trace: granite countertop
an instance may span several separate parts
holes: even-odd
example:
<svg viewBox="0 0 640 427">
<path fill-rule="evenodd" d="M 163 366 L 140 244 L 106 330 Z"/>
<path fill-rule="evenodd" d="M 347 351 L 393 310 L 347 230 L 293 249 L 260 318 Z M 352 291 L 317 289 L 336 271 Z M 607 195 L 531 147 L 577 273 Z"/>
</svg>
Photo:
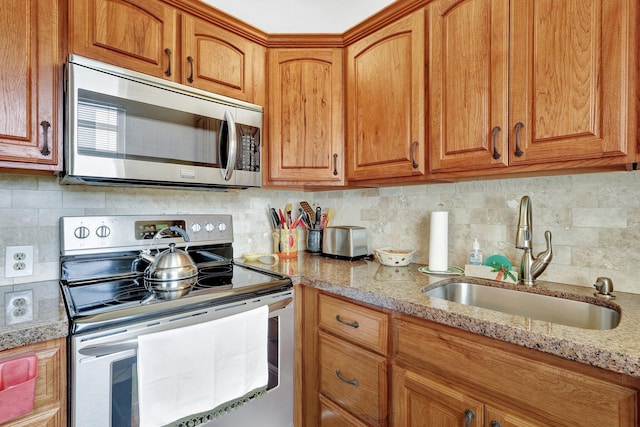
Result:
<svg viewBox="0 0 640 427">
<path fill-rule="evenodd" d="M 608 370 L 633 376 L 640 376 L 640 295 L 620 292 L 614 292 L 617 298 L 611 302 L 598 301 L 601 305 L 618 306 L 622 313 L 619 325 L 611 330 L 594 330 L 582 329 L 464 305 L 426 296 L 422 292 L 423 288 L 452 278 L 444 276 L 427 275 L 417 270 L 423 265 L 411 264 L 406 267 L 388 267 L 371 260 L 350 261 L 338 260 L 301 252 L 296 260 L 282 260 L 273 266 L 258 262 L 245 262 L 241 257 L 236 262 L 290 276 L 294 282 L 312 286 L 324 291 L 399 312 L 451 326 L 482 335 L 555 355 Z M 578 300 L 594 300 L 592 288 L 545 282 L 538 282 L 536 287 L 523 289 L 530 292 L 546 293 Z M 486 283 L 486 279 L 474 279 L 466 276 L 465 281 Z"/>
<path fill-rule="evenodd" d="M 68 336 L 68 320 L 58 281 L 44 281 L 24 284 L 0 287 L 0 300 L 5 308 L 5 315 L 0 318 L 0 351 L 35 343 Z M 8 320 L 6 315 L 7 293 L 18 291 L 31 291 L 33 296 L 33 308 L 31 318 L 19 323 L 7 324 Z"/>
</svg>

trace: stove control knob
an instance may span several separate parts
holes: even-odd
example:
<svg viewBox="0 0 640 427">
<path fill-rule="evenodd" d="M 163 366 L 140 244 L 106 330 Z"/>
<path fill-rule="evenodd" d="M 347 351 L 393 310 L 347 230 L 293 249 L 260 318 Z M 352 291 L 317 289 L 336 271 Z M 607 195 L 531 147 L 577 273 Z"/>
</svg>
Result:
<svg viewBox="0 0 640 427">
<path fill-rule="evenodd" d="M 96 231 L 97 236 L 101 238 L 105 238 L 109 236 L 111 231 L 109 227 L 105 225 L 101 225 L 103 226 L 98 227 Z"/>
<path fill-rule="evenodd" d="M 205 230 L 208 232 L 212 232 L 214 230 L 214 226 L 211 222 L 207 222 L 205 225 Z"/>
<path fill-rule="evenodd" d="M 224 222 L 220 222 L 218 225 L 218 230 L 221 232 L 225 232 L 227 228 L 227 224 Z"/>
<path fill-rule="evenodd" d="M 74 236 L 79 239 L 84 239 L 88 237 L 89 237 L 90 231 L 86 226 L 78 226 L 74 231 Z"/>
<path fill-rule="evenodd" d="M 198 233 L 201 229 L 202 228 L 200 224 L 196 223 L 194 223 L 193 225 L 192 223 L 191 229 L 194 233 Z"/>
</svg>

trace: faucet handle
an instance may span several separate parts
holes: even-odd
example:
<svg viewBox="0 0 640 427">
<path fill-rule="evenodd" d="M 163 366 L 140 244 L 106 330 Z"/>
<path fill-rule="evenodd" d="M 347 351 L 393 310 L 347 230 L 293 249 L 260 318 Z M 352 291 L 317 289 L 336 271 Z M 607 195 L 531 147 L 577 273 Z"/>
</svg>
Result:
<svg viewBox="0 0 640 427">
<path fill-rule="evenodd" d="M 593 286 L 599 291 L 595 293 L 596 296 L 610 298 L 616 298 L 612 293 L 614 288 L 613 287 L 613 283 L 611 279 L 607 277 L 598 277 L 595 284 Z"/>
</svg>

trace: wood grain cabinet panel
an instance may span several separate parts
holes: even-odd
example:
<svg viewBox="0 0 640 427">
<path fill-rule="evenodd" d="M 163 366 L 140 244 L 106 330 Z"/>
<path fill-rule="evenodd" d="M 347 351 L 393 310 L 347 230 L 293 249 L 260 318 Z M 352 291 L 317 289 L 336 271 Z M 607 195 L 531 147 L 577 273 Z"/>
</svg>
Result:
<svg viewBox="0 0 640 427">
<path fill-rule="evenodd" d="M 60 27 L 61 18 L 60 14 L 65 3 L 59 1 L 41 0 L 5 1 L 0 6 L 0 26 L 4 34 L 0 40 L 0 50 L 2 54 L 2 71 L 0 75 L 0 167 L 47 170 L 55 171 L 61 169 L 62 122 L 61 117 L 62 89 L 61 79 L 62 61 L 62 31 Z"/>
<path fill-rule="evenodd" d="M 38 343 L 0 352 L 0 359 L 35 351 L 38 361 L 38 374 L 35 387 L 34 409 L 23 416 L 5 423 L 2 427 L 66 427 L 66 342 L 64 338 Z"/>
<path fill-rule="evenodd" d="M 387 425 L 387 365 L 385 357 L 363 350 L 355 346 L 346 345 L 340 340 L 320 331 L 319 336 L 320 340 L 319 351 L 319 359 L 320 393 L 344 407 L 350 413 L 369 424 L 375 426 Z"/>
<path fill-rule="evenodd" d="M 297 49 L 269 49 L 268 60 L 269 102 L 268 126 L 269 130 L 268 158 L 269 162 L 269 181 L 303 185 L 342 185 L 344 181 L 344 168 L 343 69 L 342 50 L 329 48 Z"/>
<path fill-rule="evenodd" d="M 254 102 L 254 85 L 256 77 L 254 73 L 256 66 L 258 72 L 264 73 L 264 65 L 259 65 L 266 61 L 266 49 L 249 40 L 225 30 L 209 22 L 194 17 L 183 13 L 181 64 L 182 70 L 182 84 L 191 85 L 200 89 L 250 102 Z M 266 77 L 262 76 L 263 82 Z"/>
<path fill-rule="evenodd" d="M 340 337 L 381 354 L 387 354 L 388 348 L 389 317 L 384 313 L 326 295 L 321 294 L 319 298 L 319 323 L 320 327 Z"/>
<path fill-rule="evenodd" d="M 70 0 L 69 24 L 70 28 L 70 52 L 161 78 L 178 81 L 179 75 L 176 69 L 178 10 L 160 1 L 152 0 Z"/>
<path fill-rule="evenodd" d="M 630 143 L 636 131 L 626 121 L 634 122 L 633 93 L 635 71 L 632 62 L 634 24 L 634 8 L 630 0 L 544 0 L 531 2 L 526 0 L 436 0 L 427 6 L 428 80 L 430 171 L 435 173 L 536 165 L 532 170 L 543 170 L 549 162 L 561 165 L 569 161 L 593 161 L 593 165 L 625 162 L 627 154 L 635 154 L 635 147 Z"/>
<path fill-rule="evenodd" d="M 424 61 L 425 57 L 424 30 L 424 10 L 419 9 L 346 47 L 347 103 L 347 177 L 349 184 L 369 180 L 424 176 L 427 169 L 425 165 L 425 144 Z"/>
<path fill-rule="evenodd" d="M 399 425 L 405 425 L 405 419 L 414 417 L 412 405 L 416 404 L 420 413 L 441 413 L 451 413 L 445 417 L 464 417 L 466 409 L 480 402 L 482 414 L 489 414 L 485 423 L 477 410 L 473 426 L 495 427 L 490 421 L 504 422 L 500 426 L 539 427 L 545 426 L 570 427 L 579 425 L 632 427 L 637 425 L 638 397 L 635 389 L 599 379 L 578 371 L 565 369 L 518 354 L 513 354 L 502 349 L 483 344 L 484 339 L 467 333 L 452 331 L 448 328 L 420 321 L 397 320 L 394 325 L 395 340 L 394 359 L 400 368 L 393 368 L 393 412 L 399 418 L 393 419 Z"/>
</svg>

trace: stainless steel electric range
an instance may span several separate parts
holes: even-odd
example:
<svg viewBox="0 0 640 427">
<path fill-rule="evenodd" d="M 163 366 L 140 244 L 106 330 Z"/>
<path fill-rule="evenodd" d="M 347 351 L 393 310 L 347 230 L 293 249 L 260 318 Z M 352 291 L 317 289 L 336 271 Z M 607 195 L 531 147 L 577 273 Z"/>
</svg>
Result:
<svg viewBox="0 0 640 427">
<path fill-rule="evenodd" d="M 279 427 L 293 425 L 293 286 L 289 278 L 233 263 L 233 225 L 231 215 L 202 215 L 99 216 L 65 217 L 60 218 L 61 262 L 61 286 L 70 319 L 69 352 L 69 418 L 71 426 L 80 427 L 88 426 L 103 427 L 138 426 L 137 384 L 136 371 L 137 338 L 141 335 L 183 327 L 218 319 L 265 305 L 269 305 L 268 350 L 269 382 L 266 394 L 221 417 L 201 425 L 222 426 L 257 425 Z M 140 257 L 141 251 L 151 252 L 151 257 L 169 250 L 185 251 L 197 266 L 197 275 L 192 286 L 180 293 L 155 291 L 144 277 L 150 262 Z"/>
</svg>

